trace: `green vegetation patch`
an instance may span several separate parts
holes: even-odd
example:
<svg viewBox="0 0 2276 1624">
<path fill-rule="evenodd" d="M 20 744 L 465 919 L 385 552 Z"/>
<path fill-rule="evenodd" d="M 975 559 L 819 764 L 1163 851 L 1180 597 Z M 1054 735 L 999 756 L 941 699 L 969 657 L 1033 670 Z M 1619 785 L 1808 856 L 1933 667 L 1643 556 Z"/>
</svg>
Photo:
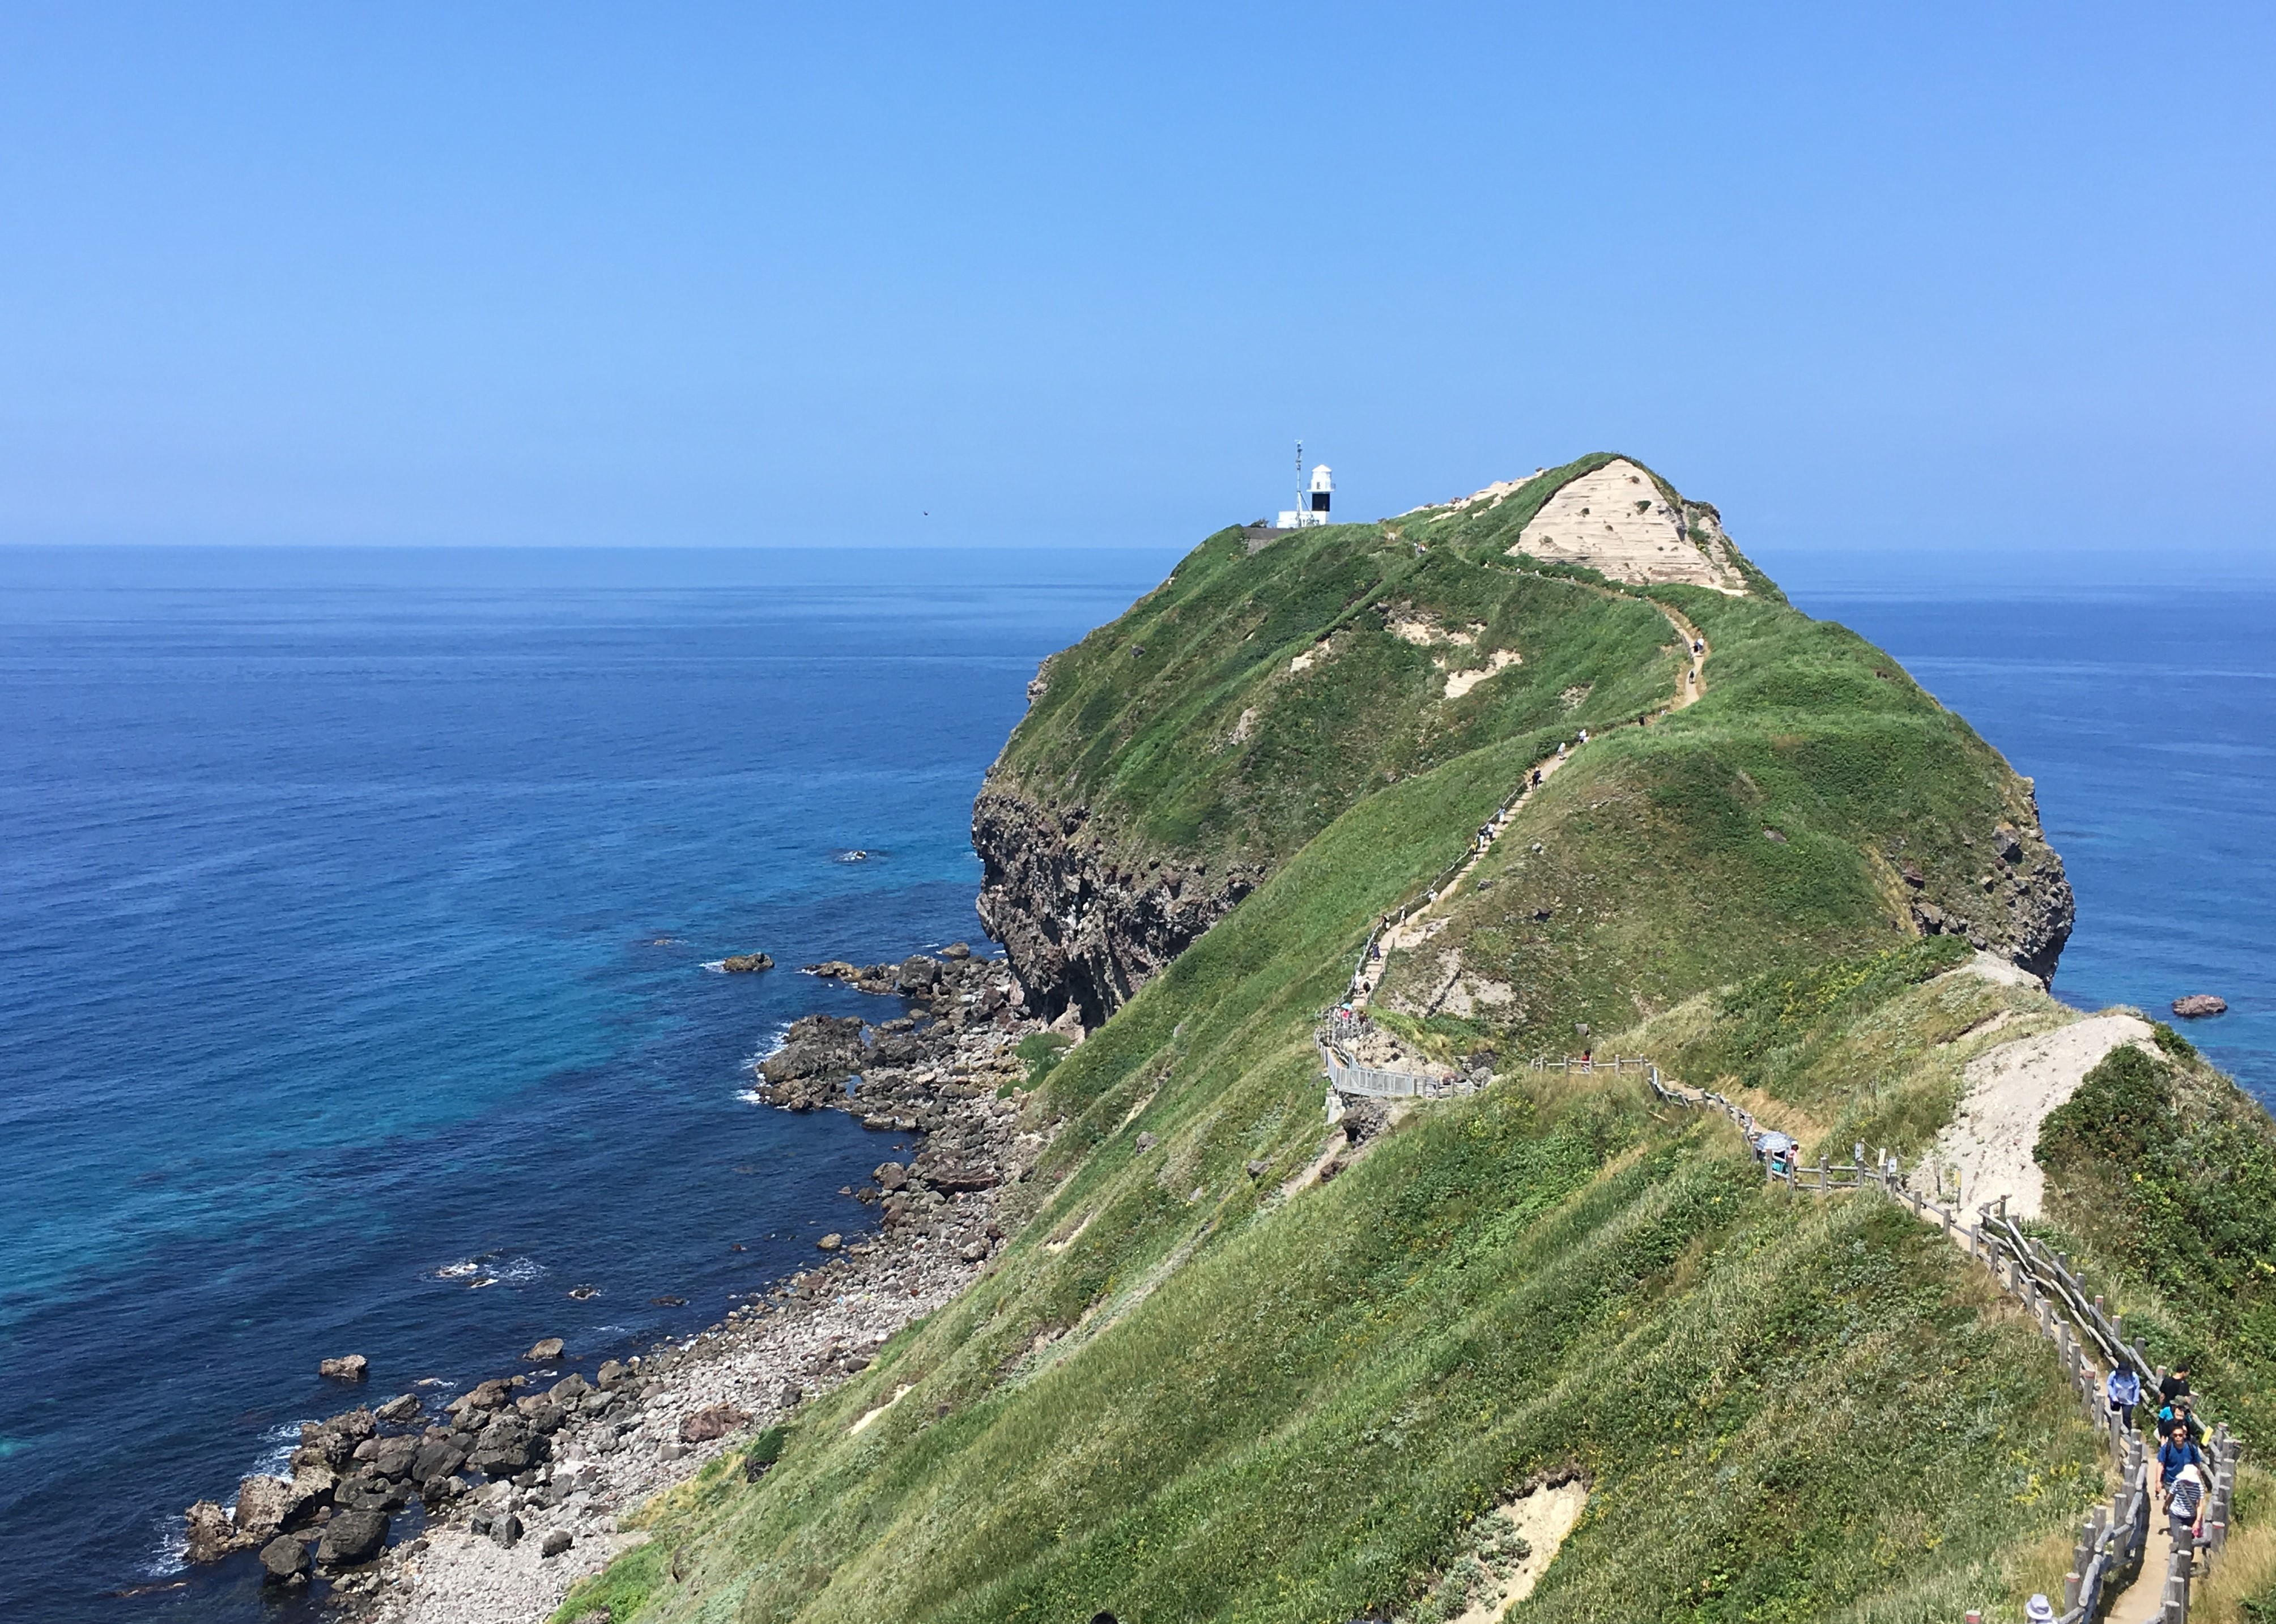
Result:
<svg viewBox="0 0 2276 1624">
<path fill-rule="evenodd" d="M 2129 1045 L 2114 1049 L 2045 1122 L 2035 1153 L 2048 1175 L 2050 1216 L 2134 1289 L 2128 1300 L 2155 1359 L 2189 1361 L 2210 1411 L 2253 1438 L 2276 1437 L 2276 1123 L 2234 1084 L 2188 1052 L 2157 1060 Z"/>
</svg>

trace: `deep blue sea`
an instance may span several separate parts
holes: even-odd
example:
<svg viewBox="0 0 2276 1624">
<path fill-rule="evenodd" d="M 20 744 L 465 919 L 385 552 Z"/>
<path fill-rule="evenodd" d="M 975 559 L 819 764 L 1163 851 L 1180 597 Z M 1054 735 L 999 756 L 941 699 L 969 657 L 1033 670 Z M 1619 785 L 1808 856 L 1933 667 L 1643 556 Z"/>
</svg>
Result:
<svg viewBox="0 0 2276 1624">
<path fill-rule="evenodd" d="M 795 1117 L 747 1105 L 742 1064 L 796 1014 L 871 1002 L 791 968 L 819 957 L 888 958 L 978 933 L 967 812 L 982 772 L 1020 714 L 1034 665 L 1157 582 L 1175 554 L 0 551 L 0 1618 L 249 1620 L 262 1613 L 249 1580 L 182 1573 L 170 1557 L 181 1507 L 281 1456 L 299 1421 L 342 1406 L 314 1373 L 319 1357 L 352 1349 L 372 1358 L 371 1397 L 498 1372 L 538 1335 L 561 1334 L 589 1359 L 714 1321 L 730 1300 L 811 1258 L 816 1233 L 862 1227 L 869 1211 L 840 1195 L 892 1147 L 837 1115 Z M 2276 1098 L 2276 1004 L 2263 934 L 2276 897 L 2274 593 L 1885 594 L 1786 571 L 1795 601 L 1879 641 L 2037 782 L 2047 827 L 2079 890 L 2080 920 L 2057 990 L 2086 1007 L 2219 991 L 2234 1011 L 2189 1034 L 2265 1099 Z M 709 973 L 706 963 L 757 948 L 784 966 L 757 978 Z"/>
<path fill-rule="evenodd" d="M 1021 713 L 1036 664 L 1154 585 L 1175 555 L 0 552 L 0 1618 L 255 1618 L 252 1581 L 182 1573 L 170 1557 L 182 1507 L 282 1454 L 300 1421 L 344 1407 L 316 1361 L 353 1349 L 372 1360 L 371 1397 L 505 1371 L 536 1336 L 558 1333 L 588 1359 L 716 1321 L 734 1294 L 812 1259 L 817 1233 L 866 1227 L 871 1211 L 843 1197 L 891 1147 L 836 1114 L 793 1116 L 746 1104 L 742 1065 L 797 1014 L 876 1002 L 794 971 L 820 957 L 891 958 L 979 933 L 968 810 L 983 770 Z M 779 966 L 756 977 L 706 972 L 706 962 L 759 948 Z"/>
</svg>

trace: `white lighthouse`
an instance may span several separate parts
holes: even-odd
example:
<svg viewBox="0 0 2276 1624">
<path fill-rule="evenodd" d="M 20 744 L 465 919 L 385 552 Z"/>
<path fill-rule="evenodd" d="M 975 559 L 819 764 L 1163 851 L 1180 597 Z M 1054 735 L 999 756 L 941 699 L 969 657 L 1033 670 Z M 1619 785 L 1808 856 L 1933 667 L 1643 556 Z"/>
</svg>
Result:
<svg viewBox="0 0 2276 1624">
<path fill-rule="evenodd" d="M 1331 471 L 1327 465 L 1316 465 L 1311 471 L 1308 486 L 1303 480 L 1300 444 L 1298 458 L 1299 491 L 1297 508 L 1278 513 L 1277 528 L 1284 530 L 1324 525 L 1331 523 L 1331 507 L 1333 487 Z"/>
</svg>

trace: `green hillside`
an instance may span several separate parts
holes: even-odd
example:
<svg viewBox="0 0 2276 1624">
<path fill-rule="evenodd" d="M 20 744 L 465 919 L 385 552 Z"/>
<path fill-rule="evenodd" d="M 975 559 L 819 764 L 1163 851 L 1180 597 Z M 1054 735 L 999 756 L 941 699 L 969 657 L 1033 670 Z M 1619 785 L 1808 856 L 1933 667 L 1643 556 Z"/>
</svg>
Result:
<svg viewBox="0 0 2276 1624">
<path fill-rule="evenodd" d="M 1574 1023 L 1696 1077 L 1758 1089 L 1825 1138 L 1925 1149 L 1992 1014 L 2028 1029 L 2068 1018 L 2040 993 L 1968 974 L 1961 936 L 1919 939 L 1923 903 L 1996 949 L 2025 950 L 2050 871 L 2027 783 L 1878 650 L 1794 609 L 1749 565 L 1749 594 L 1620 585 L 1507 555 L 1522 506 L 1604 458 L 1575 464 L 1489 509 L 1299 533 L 1255 550 L 1240 530 L 1211 536 L 1125 617 L 1058 656 L 990 782 L 1047 807 L 1079 804 L 1100 867 L 1246 865 L 1262 882 L 1050 1072 L 1024 1108 L 1058 1135 L 1020 1197 L 1032 1214 L 996 1265 L 959 1301 L 893 1340 L 873 1369 L 804 1410 L 778 1466 L 754 1484 L 726 1462 L 644 1514 L 656 1538 L 571 1598 L 647 1620 L 1319 1620 L 1437 1617 L 1434 1585 L 1475 1540 L 1477 1519 L 1523 1485 L 1578 1469 L 1589 1505 L 1520 1616 L 1528 1620 L 1948 1620 L 2059 1581 L 2075 1514 L 2105 1492 L 2101 1465 L 2047 1347 L 1952 1247 L 1877 1196 L 1802 1201 L 1771 1191 L 1727 1123 L 1655 1105 L 1633 1076 L 1569 1079 L 1510 1062 L 1571 1043 Z M 1426 1052 L 1492 1045 L 1506 1058 L 1486 1092 L 1415 1110 L 1325 1182 L 1303 1180 L 1327 1141 L 1313 1027 L 1342 993 L 1371 924 L 1438 874 L 1539 761 L 1586 726 L 1596 735 L 1529 802 L 1446 909 L 1444 930 L 1389 966 L 1378 1004 Z M 1457 1016 L 1421 996 L 1449 954 L 1518 995 Z M 1678 623 L 1712 644 L 1704 698 L 1671 711 L 1688 659 Z M 2220 1254 L 2249 1275 L 2267 1247 L 2239 1230 Z M 906 1386 L 906 1397 L 856 1434 L 850 1424 Z M 2199 1157 L 2237 1153 L 2209 1130 Z"/>
</svg>

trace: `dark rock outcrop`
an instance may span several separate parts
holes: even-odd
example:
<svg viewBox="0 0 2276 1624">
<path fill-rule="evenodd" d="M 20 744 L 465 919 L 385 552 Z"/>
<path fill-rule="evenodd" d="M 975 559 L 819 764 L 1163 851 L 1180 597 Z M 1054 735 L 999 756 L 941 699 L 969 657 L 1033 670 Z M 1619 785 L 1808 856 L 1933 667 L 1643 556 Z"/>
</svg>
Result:
<svg viewBox="0 0 2276 1624">
<path fill-rule="evenodd" d="M 259 1556 L 266 1583 L 286 1583 L 305 1574 L 309 1567 L 309 1558 L 306 1545 L 300 1539 L 289 1536 L 279 1536 L 262 1546 Z"/>
<path fill-rule="evenodd" d="M 1958 880 L 1946 874 L 1940 882 L 1908 861 L 1898 868 L 1910 895 L 1909 912 L 1916 929 L 1923 935 L 1960 934 L 1979 948 L 2007 958 L 2045 983 L 2050 983 L 2075 920 L 2075 901 L 2060 858 L 2039 834 L 2034 804 L 2029 827 L 2001 822 L 1989 834 L 1990 856 L 1979 843 L 1970 854 L 1978 865 Z"/>
<path fill-rule="evenodd" d="M 1072 1008 L 1087 1030 L 1096 1026 L 1248 894 L 1263 877 L 1240 866 L 1212 872 L 1207 864 L 1148 860 L 1141 866 L 1112 856 L 1090 835 L 1088 809 L 1081 804 L 1054 811 L 991 779 L 975 802 L 973 842 L 984 867 L 978 911 L 991 934 L 1002 941 L 1033 1016 L 1054 1022 Z"/>
<path fill-rule="evenodd" d="M 2227 1008 L 2225 1000 L 2217 995 L 2201 993 L 2189 995 L 2174 1000 L 2171 1007 L 2174 1015 L 2186 1018 L 2199 1018 L 2225 1013 Z"/>
<path fill-rule="evenodd" d="M 770 956 L 764 953 L 730 955 L 721 962 L 722 970 L 728 973 L 753 973 L 772 969 L 774 962 Z"/>
<path fill-rule="evenodd" d="M 316 1553 L 318 1562 L 332 1567 L 363 1562 L 378 1554 L 384 1544 L 390 1521 L 383 1512 L 375 1509 L 351 1509 L 339 1513 L 325 1526 Z"/>
</svg>

